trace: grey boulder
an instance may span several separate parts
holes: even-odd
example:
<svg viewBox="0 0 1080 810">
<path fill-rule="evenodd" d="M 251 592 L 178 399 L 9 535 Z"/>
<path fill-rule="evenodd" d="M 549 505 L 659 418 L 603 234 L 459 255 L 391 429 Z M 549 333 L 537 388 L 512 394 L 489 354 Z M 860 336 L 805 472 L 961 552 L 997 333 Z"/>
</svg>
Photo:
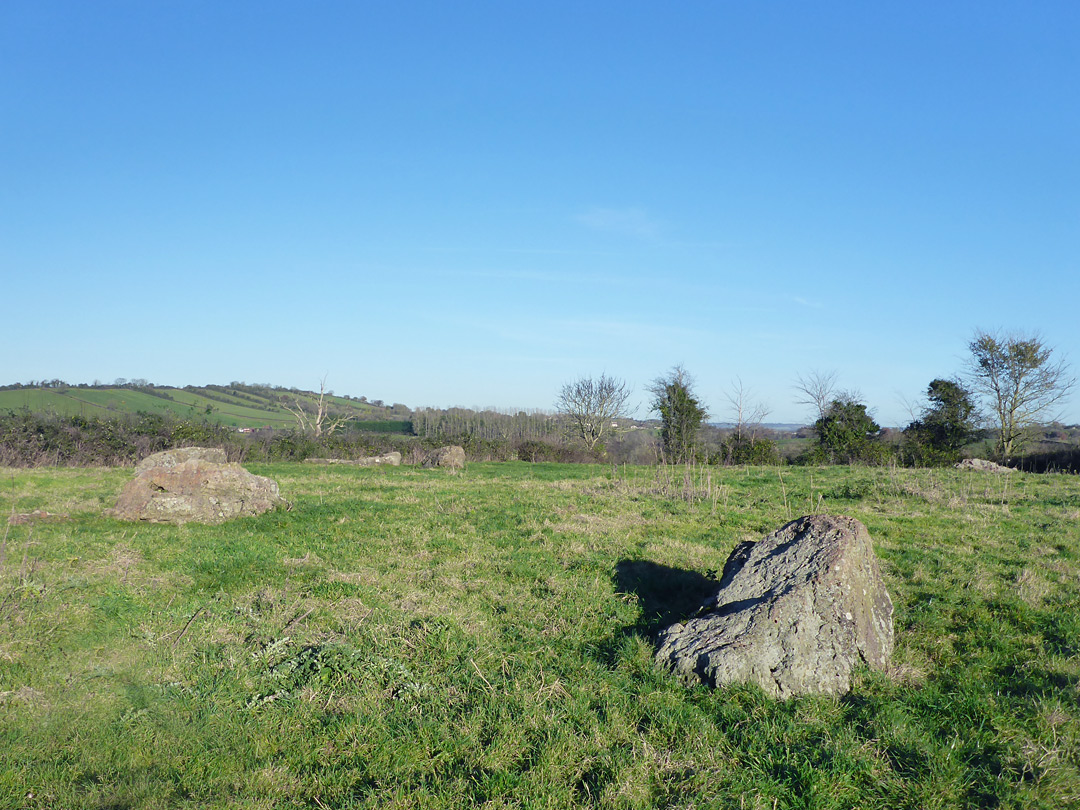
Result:
<svg viewBox="0 0 1080 810">
<path fill-rule="evenodd" d="M 438 449 L 432 452 L 428 457 L 424 465 L 426 467 L 441 467 L 453 470 L 464 468 L 466 459 L 465 451 L 461 446 L 453 445 L 449 445 Z"/>
<path fill-rule="evenodd" d="M 1011 468 L 996 463 L 985 459 L 968 458 L 961 461 L 954 466 L 958 469 L 984 471 L 991 472 L 1012 472 Z"/>
<path fill-rule="evenodd" d="M 304 459 L 305 463 L 333 465 L 361 466 L 365 467 L 378 466 L 400 466 L 402 459 L 401 452 L 394 451 L 379 456 L 363 457 L 355 459 L 313 458 Z"/>
<path fill-rule="evenodd" d="M 843 694 L 850 690 L 852 669 L 862 661 L 877 671 L 885 668 L 893 650 L 893 604 L 883 583 L 868 531 L 859 521 L 847 517 L 816 515 L 796 519 L 760 541 L 740 543 L 727 560 L 716 593 L 709 597 L 695 617 L 662 630 L 656 659 L 688 683 L 702 682 L 714 686 L 738 683 L 756 683 L 772 696 L 783 699 L 804 694 Z"/>
<path fill-rule="evenodd" d="M 237 464 L 224 462 L 224 451 L 207 448 L 184 448 L 190 452 L 168 451 L 147 457 L 136 470 L 136 476 L 123 489 L 114 508 L 107 513 L 121 520 L 182 524 L 189 522 L 216 524 L 236 517 L 257 515 L 281 505 L 289 506 L 281 496 L 277 483 L 269 478 L 250 473 Z M 221 458 L 221 462 L 206 459 Z"/>
<path fill-rule="evenodd" d="M 135 469 L 137 474 L 150 469 L 159 468 L 172 468 L 193 459 L 197 459 L 218 464 L 223 464 L 227 463 L 226 451 L 222 448 L 194 447 L 184 447 L 159 452 L 148 456 L 138 463 Z"/>
</svg>

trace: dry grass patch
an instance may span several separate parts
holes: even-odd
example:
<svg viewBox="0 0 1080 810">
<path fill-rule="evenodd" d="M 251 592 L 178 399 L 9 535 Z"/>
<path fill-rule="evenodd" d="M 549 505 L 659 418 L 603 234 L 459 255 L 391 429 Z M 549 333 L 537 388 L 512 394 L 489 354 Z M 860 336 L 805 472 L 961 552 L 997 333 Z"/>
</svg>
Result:
<svg viewBox="0 0 1080 810">
<path fill-rule="evenodd" d="M 1015 582 L 1021 599 L 1031 607 L 1041 606 L 1050 590 L 1048 583 L 1030 567 L 1024 567 L 1016 577 Z"/>
<path fill-rule="evenodd" d="M 7 704 L 20 704 L 26 706 L 41 708 L 45 708 L 47 705 L 44 699 L 44 693 L 28 686 L 23 686 L 15 690 L 11 690 L 0 692 L 0 705 Z"/>
<path fill-rule="evenodd" d="M 555 523 L 545 519 L 543 525 L 558 534 L 585 534 L 590 536 L 607 535 L 615 533 L 621 533 L 631 529 L 653 525 L 657 522 L 634 513 L 610 514 L 571 512 L 567 520 Z"/>
<path fill-rule="evenodd" d="M 283 558 L 282 563 L 288 567 L 293 568 L 320 568 L 324 567 L 324 562 L 318 555 L 308 550 L 302 557 Z"/>
<path fill-rule="evenodd" d="M 327 576 L 330 581 L 339 582 L 354 585 L 377 586 L 381 579 L 379 573 L 373 569 L 363 569 L 352 571 L 343 571 L 337 570 L 329 572 Z"/>
<path fill-rule="evenodd" d="M 191 577 L 176 571 L 155 571 L 150 569 L 142 552 L 122 542 L 110 549 L 106 557 L 96 560 L 89 560 L 77 566 L 74 570 L 99 583 L 114 582 L 119 585 L 132 587 L 141 591 L 150 590 L 160 593 L 170 593 L 178 589 L 190 587 L 193 581 Z"/>
</svg>

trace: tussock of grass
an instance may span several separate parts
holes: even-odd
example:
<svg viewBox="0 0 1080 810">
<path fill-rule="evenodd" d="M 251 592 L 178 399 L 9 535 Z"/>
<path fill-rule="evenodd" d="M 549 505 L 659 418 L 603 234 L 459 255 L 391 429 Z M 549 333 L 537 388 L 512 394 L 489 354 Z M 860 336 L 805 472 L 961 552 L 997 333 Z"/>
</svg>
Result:
<svg viewBox="0 0 1080 810">
<path fill-rule="evenodd" d="M 1080 804 L 1080 483 L 1073 477 L 886 469 L 669 469 L 477 463 L 455 477 L 438 470 L 333 468 L 273 464 L 251 469 L 276 478 L 295 509 L 214 527 L 131 526 L 100 517 L 130 473 L 90 470 L 5 471 L 0 514 L 39 508 L 70 514 L 68 521 L 4 527 L 0 569 L 0 801 L 2 807 L 812 807 L 1066 807 Z M 774 702 L 752 687 L 685 689 L 652 665 L 652 635 L 694 609 L 737 542 L 758 537 L 800 514 L 824 511 L 856 516 L 870 528 L 896 608 L 897 652 L 887 673 L 860 672 L 849 696 Z"/>
</svg>

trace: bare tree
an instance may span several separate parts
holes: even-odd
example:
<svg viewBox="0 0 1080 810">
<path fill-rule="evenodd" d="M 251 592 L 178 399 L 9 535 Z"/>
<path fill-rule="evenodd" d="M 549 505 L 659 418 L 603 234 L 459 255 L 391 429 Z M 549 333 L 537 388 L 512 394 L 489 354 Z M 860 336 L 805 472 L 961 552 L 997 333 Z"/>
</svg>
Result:
<svg viewBox="0 0 1080 810">
<path fill-rule="evenodd" d="M 831 403 L 838 396 L 837 387 L 837 371 L 823 371 L 815 369 L 808 372 L 806 376 L 797 375 L 794 389 L 801 398 L 796 400 L 796 404 L 814 407 L 816 421 L 824 419 Z"/>
<path fill-rule="evenodd" d="M 1053 421 L 1056 407 L 1066 399 L 1077 381 L 1070 374 L 1070 367 L 1064 360 L 1052 361 L 1052 350 L 1038 334 L 988 332 L 977 329 L 969 346 L 971 356 L 967 364 L 966 375 L 970 388 L 985 400 L 998 432 L 997 452 L 1002 461 L 1006 461 L 1020 449 L 1029 430 L 1042 421 Z"/>
<path fill-rule="evenodd" d="M 766 404 L 759 402 L 751 402 L 753 392 L 744 386 L 741 379 L 737 377 L 727 395 L 731 408 L 729 412 L 732 418 L 736 440 L 742 442 L 745 434 L 749 432 L 751 439 L 756 438 L 757 431 L 761 428 L 762 423 L 771 410 Z"/>
<path fill-rule="evenodd" d="M 343 426 L 350 418 L 348 414 L 331 417 L 329 413 L 329 404 L 326 398 L 328 393 L 332 396 L 331 392 L 327 392 L 325 387 L 326 375 L 320 382 L 319 394 L 315 404 L 315 410 L 313 414 L 305 410 L 299 399 L 294 397 L 294 408 L 284 403 L 283 407 L 296 418 L 301 431 L 312 434 L 316 438 L 331 435 Z"/>
<path fill-rule="evenodd" d="M 597 379 L 585 376 L 563 386 L 555 403 L 556 409 L 568 422 L 575 438 L 580 438 L 591 452 L 615 420 L 623 416 L 632 391 L 625 381 L 603 374 Z"/>
</svg>

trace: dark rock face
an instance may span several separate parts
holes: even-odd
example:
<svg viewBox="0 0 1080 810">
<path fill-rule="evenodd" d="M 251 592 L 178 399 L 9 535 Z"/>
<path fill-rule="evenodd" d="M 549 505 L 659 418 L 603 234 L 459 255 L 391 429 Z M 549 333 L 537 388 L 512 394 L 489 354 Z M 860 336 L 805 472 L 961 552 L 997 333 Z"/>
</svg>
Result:
<svg viewBox="0 0 1080 810">
<path fill-rule="evenodd" d="M 726 563 L 717 592 L 707 600 L 696 617 L 662 630 L 656 659 L 688 683 L 704 682 L 715 686 L 744 682 L 758 683 L 767 693 L 782 699 L 809 693 L 843 694 L 850 690 L 851 670 L 862 660 L 875 669 L 884 669 L 893 650 L 892 602 L 884 586 L 868 532 L 860 522 L 851 518 L 817 515 L 797 519 L 758 542 L 743 543 L 734 550 Z"/>
<path fill-rule="evenodd" d="M 251 474 L 235 463 L 224 463 L 224 451 L 205 448 L 186 448 L 185 451 L 209 451 L 209 453 L 168 451 L 148 457 L 137 468 L 135 478 L 126 485 L 110 515 L 123 520 L 182 524 L 188 522 L 215 524 L 237 517 L 261 514 L 279 505 L 288 505 L 279 494 L 277 483 L 271 479 Z M 222 458 L 222 462 L 206 460 L 206 454 L 213 458 Z"/>
</svg>

